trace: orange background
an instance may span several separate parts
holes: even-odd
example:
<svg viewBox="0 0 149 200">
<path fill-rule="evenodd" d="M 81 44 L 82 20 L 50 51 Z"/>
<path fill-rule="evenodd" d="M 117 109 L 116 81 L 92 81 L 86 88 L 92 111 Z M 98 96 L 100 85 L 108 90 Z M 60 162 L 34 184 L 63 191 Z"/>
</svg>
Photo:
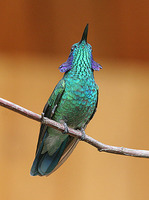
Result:
<svg viewBox="0 0 149 200">
<path fill-rule="evenodd" d="M 86 129 L 87 134 L 104 143 L 119 146 L 141 149 L 149 149 L 149 49 L 149 27 L 148 23 L 149 15 L 149 10 L 148 1 L 138 1 L 131 0 L 122 1 L 118 0 L 114 1 L 96 1 L 98 0 L 86 1 L 49 1 L 26 1 L 19 0 L 13 1 L 7 0 L 0 3 L 0 97 L 4 98 L 31 110 L 38 113 L 42 112 L 43 107 L 56 84 L 63 75 L 58 69 L 61 63 L 65 62 L 68 56 L 72 44 L 79 41 L 86 23 L 89 23 L 89 30 L 88 41 L 93 47 L 93 51 L 94 59 L 102 65 L 103 69 L 95 74 L 96 83 L 100 86 L 100 98 L 97 111 L 95 116 Z M 115 155 L 114 154 L 100 153 L 94 148 L 86 143 L 80 142 L 75 150 L 68 160 L 54 173 L 48 177 L 31 177 L 29 173 L 34 157 L 40 124 L 34 121 L 1 107 L 0 110 L 0 199 L 7 200 L 33 200 L 50 199 L 55 200 L 62 199 L 94 199 L 113 200 L 117 199 L 124 200 L 136 200 L 149 199 L 148 187 L 149 183 L 149 160 Z"/>
</svg>

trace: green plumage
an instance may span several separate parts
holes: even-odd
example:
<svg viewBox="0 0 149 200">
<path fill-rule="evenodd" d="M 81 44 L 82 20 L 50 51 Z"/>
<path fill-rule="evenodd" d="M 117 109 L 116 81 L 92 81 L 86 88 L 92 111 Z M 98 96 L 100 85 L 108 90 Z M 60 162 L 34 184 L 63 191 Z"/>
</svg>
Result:
<svg viewBox="0 0 149 200">
<path fill-rule="evenodd" d="M 91 46 L 87 42 L 87 34 L 82 36 L 81 42 L 73 45 L 70 55 L 66 63 L 63 64 L 60 68 L 60 70 L 65 72 L 64 77 L 60 81 L 55 88 L 46 105 L 43 112 L 45 116 L 54 120 L 61 123 L 66 123 L 70 127 L 76 129 L 84 129 L 89 122 L 93 116 L 96 110 L 98 99 L 98 87 L 95 82 L 93 72 L 93 70 L 100 70 L 97 68 L 101 68 L 99 64 L 95 63 L 92 57 L 92 50 Z M 59 131 L 41 124 L 40 134 L 37 147 L 36 158 L 33 165 L 31 172 L 32 175 L 46 175 L 52 172 L 56 169 L 65 161 L 72 151 L 78 140 L 66 134 L 64 134 Z M 53 164 L 55 160 L 57 160 L 56 164 Z M 65 147 L 63 149 L 64 143 L 65 143 Z"/>
</svg>

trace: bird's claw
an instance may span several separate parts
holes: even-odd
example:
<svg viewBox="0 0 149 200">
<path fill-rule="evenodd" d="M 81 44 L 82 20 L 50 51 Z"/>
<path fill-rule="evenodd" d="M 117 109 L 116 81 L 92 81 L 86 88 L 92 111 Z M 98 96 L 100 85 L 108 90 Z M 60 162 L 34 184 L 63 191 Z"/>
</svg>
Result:
<svg viewBox="0 0 149 200">
<path fill-rule="evenodd" d="M 82 127 L 81 132 L 82 134 L 80 139 L 83 141 L 85 140 L 86 135 L 84 129 Z"/>
<path fill-rule="evenodd" d="M 68 127 L 66 123 L 62 124 L 64 125 L 64 132 L 63 130 L 62 134 L 65 134 L 69 132 L 68 129 Z"/>
</svg>

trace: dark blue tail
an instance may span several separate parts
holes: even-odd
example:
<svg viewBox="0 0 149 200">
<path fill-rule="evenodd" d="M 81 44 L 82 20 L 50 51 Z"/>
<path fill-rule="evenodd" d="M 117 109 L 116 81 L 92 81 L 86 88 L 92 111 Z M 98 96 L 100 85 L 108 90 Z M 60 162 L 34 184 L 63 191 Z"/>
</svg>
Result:
<svg viewBox="0 0 149 200">
<path fill-rule="evenodd" d="M 49 156 L 48 152 L 47 152 L 43 154 L 40 153 L 42 152 L 44 137 L 42 141 L 42 142 L 38 150 L 34 161 L 32 166 L 30 174 L 33 176 L 39 175 L 40 176 L 48 175 L 48 174 L 52 172 L 57 165 L 67 145 L 68 138 L 63 142 L 58 150 L 51 156 Z"/>
</svg>

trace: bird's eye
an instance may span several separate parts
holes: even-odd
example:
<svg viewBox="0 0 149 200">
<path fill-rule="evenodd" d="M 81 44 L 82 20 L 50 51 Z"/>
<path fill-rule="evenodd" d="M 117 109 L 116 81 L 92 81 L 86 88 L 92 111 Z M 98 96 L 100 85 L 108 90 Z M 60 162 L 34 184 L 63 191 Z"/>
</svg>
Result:
<svg viewBox="0 0 149 200">
<path fill-rule="evenodd" d="M 72 52 L 74 49 L 74 47 L 72 47 L 71 50 Z"/>
<path fill-rule="evenodd" d="M 73 51 L 74 50 L 76 46 L 72 46 L 71 51 Z"/>
</svg>

